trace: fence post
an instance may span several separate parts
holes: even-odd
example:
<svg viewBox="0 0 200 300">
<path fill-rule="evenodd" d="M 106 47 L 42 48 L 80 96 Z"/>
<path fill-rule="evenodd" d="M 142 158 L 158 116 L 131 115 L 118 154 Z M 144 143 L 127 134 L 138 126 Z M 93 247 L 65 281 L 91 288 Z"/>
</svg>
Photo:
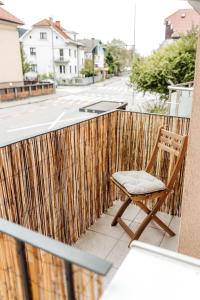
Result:
<svg viewBox="0 0 200 300">
<path fill-rule="evenodd" d="M 72 264 L 69 262 L 65 261 L 64 264 L 65 271 L 65 275 L 67 283 L 67 287 L 68 299 L 71 300 L 75 300 L 75 293 L 74 286 L 73 275 Z"/>
<path fill-rule="evenodd" d="M 18 96 L 18 92 L 16 87 L 14 89 L 15 93 L 15 97 L 17 100 Z"/>
<path fill-rule="evenodd" d="M 32 88 L 33 87 L 29 86 L 29 96 L 32 96 Z"/>
<path fill-rule="evenodd" d="M 27 263 L 25 250 L 25 246 L 24 242 L 22 242 L 18 240 L 16 240 L 16 247 L 19 258 L 19 263 L 21 272 L 22 280 L 24 291 L 24 299 L 28 300 L 32 300 L 32 294 L 30 285 L 29 281 L 28 268 Z"/>
</svg>

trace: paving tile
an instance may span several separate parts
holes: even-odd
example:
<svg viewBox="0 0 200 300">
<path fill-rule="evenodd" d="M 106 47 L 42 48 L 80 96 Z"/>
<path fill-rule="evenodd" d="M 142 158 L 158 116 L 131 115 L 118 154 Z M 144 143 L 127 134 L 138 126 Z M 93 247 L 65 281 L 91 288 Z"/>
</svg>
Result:
<svg viewBox="0 0 200 300">
<path fill-rule="evenodd" d="M 155 227 L 148 227 L 146 228 L 140 237 L 139 240 L 140 241 L 150 244 L 158 246 L 160 245 L 164 237 L 164 234 L 162 230 L 154 228 Z M 130 241 L 130 237 L 125 233 L 124 234 L 121 238 L 121 240 L 127 243 L 131 242 Z M 140 223 L 134 222 L 130 225 L 130 228 L 134 231 L 138 228 L 139 224 Z"/>
<path fill-rule="evenodd" d="M 181 218 L 176 216 L 174 216 L 171 221 L 170 226 L 174 232 L 178 235 L 179 235 L 180 228 Z"/>
<path fill-rule="evenodd" d="M 85 234 L 81 236 L 74 246 L 75 247 L 83 250 L 99 257 L 104 258 L 106 257 L 115 245 L 117 242 L 117 240 L 111 237 L 92 231 L 88 230 Z"/>
<path fill-rule="evenodd" d="M 124 213 L 122 217 L 125 219 L 132 221 L 133 221 L 139 212 L 140 210 L 140 208 L 133 204 L 130 204 L 129 206 Z M 115 202 L 114 200 L 113 206 L 107 210 L 106 214 L 113 216 L 115 216 L 117 212 L 123 203 L 123 201 L 117 200 Z"/>
<path fill-rule="evenodd" d="M 167 234 L 165 234 L 165 235 L 162 242 L 160 246 L 163 248 L 173 251 L 178 251 L 179 238 L 180 222 L 180 218 L 178 217 L 173 217 L 173 218 L 170 224 L 170 228 L 176 233 L 176 236 L 172 237 L 171 237 Z"/>
<path fill-rule="evenodd" d="M 107 215 L 103 215 L 88 229 L 99 233 L 101 233 L 114 238 L 119 239 L 121 238 L 124 232 L 124 231 L 120 225 L 118 224 L 115 226 L 111 226 L 112 220 L 113 220 L 113 216 Z M 124 222 L 128 225 L 132 222 L 124 219 Z"/>
<path fill-rule="evenodd" d="M 169 225 L 171 221 L 173 216 L 170 215 L 162 212 L 158 212 L 156 215 L 167 225 Z M 140 223 L 142 222 L 147 215 L 144 211 L 141 210 L 136 217 L 134 221 Z M 153 227 L 159 229 L 157 228 L 161 229 L 161 228 L 156 222 L 152 220 L 148 225 L 149 226 Z"/>
<path fill-rule="evenodd" d="M 118 269 L 114 267 L 113 266 L 107 275 L 104 279 L 104 288 L 106 288 L 111 281 L 114 276 L 116 273 Z"/>
<path fill-rule="evenodd" d="M 124 241 L 120 240 L 122 241 L 118 241 L 114 248 L 113 248 L 109 254 L 106 258 L 106 260 L 107 260 L 114 264 L 112 265 L 116 268 L 118 268 L 121 264 L 130 250 L 130 248 L 128 248 L 128 243 Z"/>
</svg>

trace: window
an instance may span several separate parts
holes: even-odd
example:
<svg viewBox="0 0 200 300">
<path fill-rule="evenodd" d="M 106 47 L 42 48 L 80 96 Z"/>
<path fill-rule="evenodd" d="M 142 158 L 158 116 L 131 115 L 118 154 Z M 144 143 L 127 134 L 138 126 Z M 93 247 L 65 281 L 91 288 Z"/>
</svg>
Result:
<svg viewBox="0 0 200 300">
<path fill-rule="evenodd" d="M 69 49 L 69 56 L 71 56 L 71 49 Z"/>
<path fill-rule="evenodd" d="M 59 49 L 60 55 L 60 57 L 63 57 L 64 55 L 64 50 L 63 49 Z"/>
<path fill-rule="evenodd" d="M 60 74 L 65 74 L 65 65 L 61 65 L 59 66 L 60 72 Z"/>
<path fill-rule="evenodd" d="M 77 51 L 75 50 L 74 50 L 74 55 L 75 59 L 77 55 Z"/>
<path fill-rule="evenodd" d="M 36 48 L 30 48 L 30 55 L 36 55 Z"/>
<path fill-rule="evenodd" d="M 47 38 L 47 33 L 45 32 L 40 32 L 40 39 L 46 40 Z"/>
<path fill-rule="evenodd" d="M 72 66 L 70 64 L 70 73 L 72 73 Z"/>
<path fill-rule="evenodd" d="M 36 73 L 37 71 L 37 65 L 36 64 L 32 64 L 31 67 L 31 71 Z"/>
<path fill-rule="evenodd" d="M 77 66 L 75 66 L 75 73 L 77 73 Z"/>
</svg>

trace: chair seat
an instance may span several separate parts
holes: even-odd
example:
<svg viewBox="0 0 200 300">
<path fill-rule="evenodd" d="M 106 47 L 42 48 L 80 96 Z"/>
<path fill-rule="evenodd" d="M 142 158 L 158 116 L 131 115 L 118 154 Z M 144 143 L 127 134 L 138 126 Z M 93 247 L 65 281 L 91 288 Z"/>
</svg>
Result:
<svg viewBox="0 0 200 300">
<path fill-rule="evenodd" d="M 165 190 L 166 188 L 165 184 L 160 180 L 154 176 L 144 171 L 120 171 L 118 172 L 117 172 L 112 175 L 115 180 L 127 190 L 129 194 L 138 195 L 146 194 L 155 192 Z"/>
</svg>

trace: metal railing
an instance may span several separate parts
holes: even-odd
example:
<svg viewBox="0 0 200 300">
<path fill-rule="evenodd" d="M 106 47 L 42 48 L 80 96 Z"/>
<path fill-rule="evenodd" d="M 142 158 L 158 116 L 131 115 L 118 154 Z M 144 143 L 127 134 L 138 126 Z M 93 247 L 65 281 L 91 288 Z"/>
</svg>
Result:
<svg viewBox="0 0 200 300">
<path fill-rule="evenodd" d="M 99 275 L 106 276 L 112 265 L 108 262 L 101 259 L 85 252 L 57 241 L 21 226 L 3 219 L 0 219 L 0 233 L 11 237 L 15 239 L 16 245 L 16 249 L 18 264 L 15 264 L 19 266 L 18 274 L 20 271 L 23 293 L 25 299 L 32 299 L 34 298 L 32 294 L 30 270 L 31 267 L 28 260 L 27 248 L 27 244 L 46 252 L 47 253 L 61 259 L 64 263 L 63 272 L 65 279 L 65 284 L 67 291 L 67 299 L 72 300 L 76 299 L 76 294 L 73 276 L 73 266 L 75 265 Z M 2 248 L 2 243 L 3 239 L 1 237 L 0 242 L 1 250 Z M 9 269 L 4 270 L 4 274 L 9 272 Z M 0 270 L 2 273 L 2 264 Z M 45 274 L 46 278 L 49 274 Z"/>
</svg>

